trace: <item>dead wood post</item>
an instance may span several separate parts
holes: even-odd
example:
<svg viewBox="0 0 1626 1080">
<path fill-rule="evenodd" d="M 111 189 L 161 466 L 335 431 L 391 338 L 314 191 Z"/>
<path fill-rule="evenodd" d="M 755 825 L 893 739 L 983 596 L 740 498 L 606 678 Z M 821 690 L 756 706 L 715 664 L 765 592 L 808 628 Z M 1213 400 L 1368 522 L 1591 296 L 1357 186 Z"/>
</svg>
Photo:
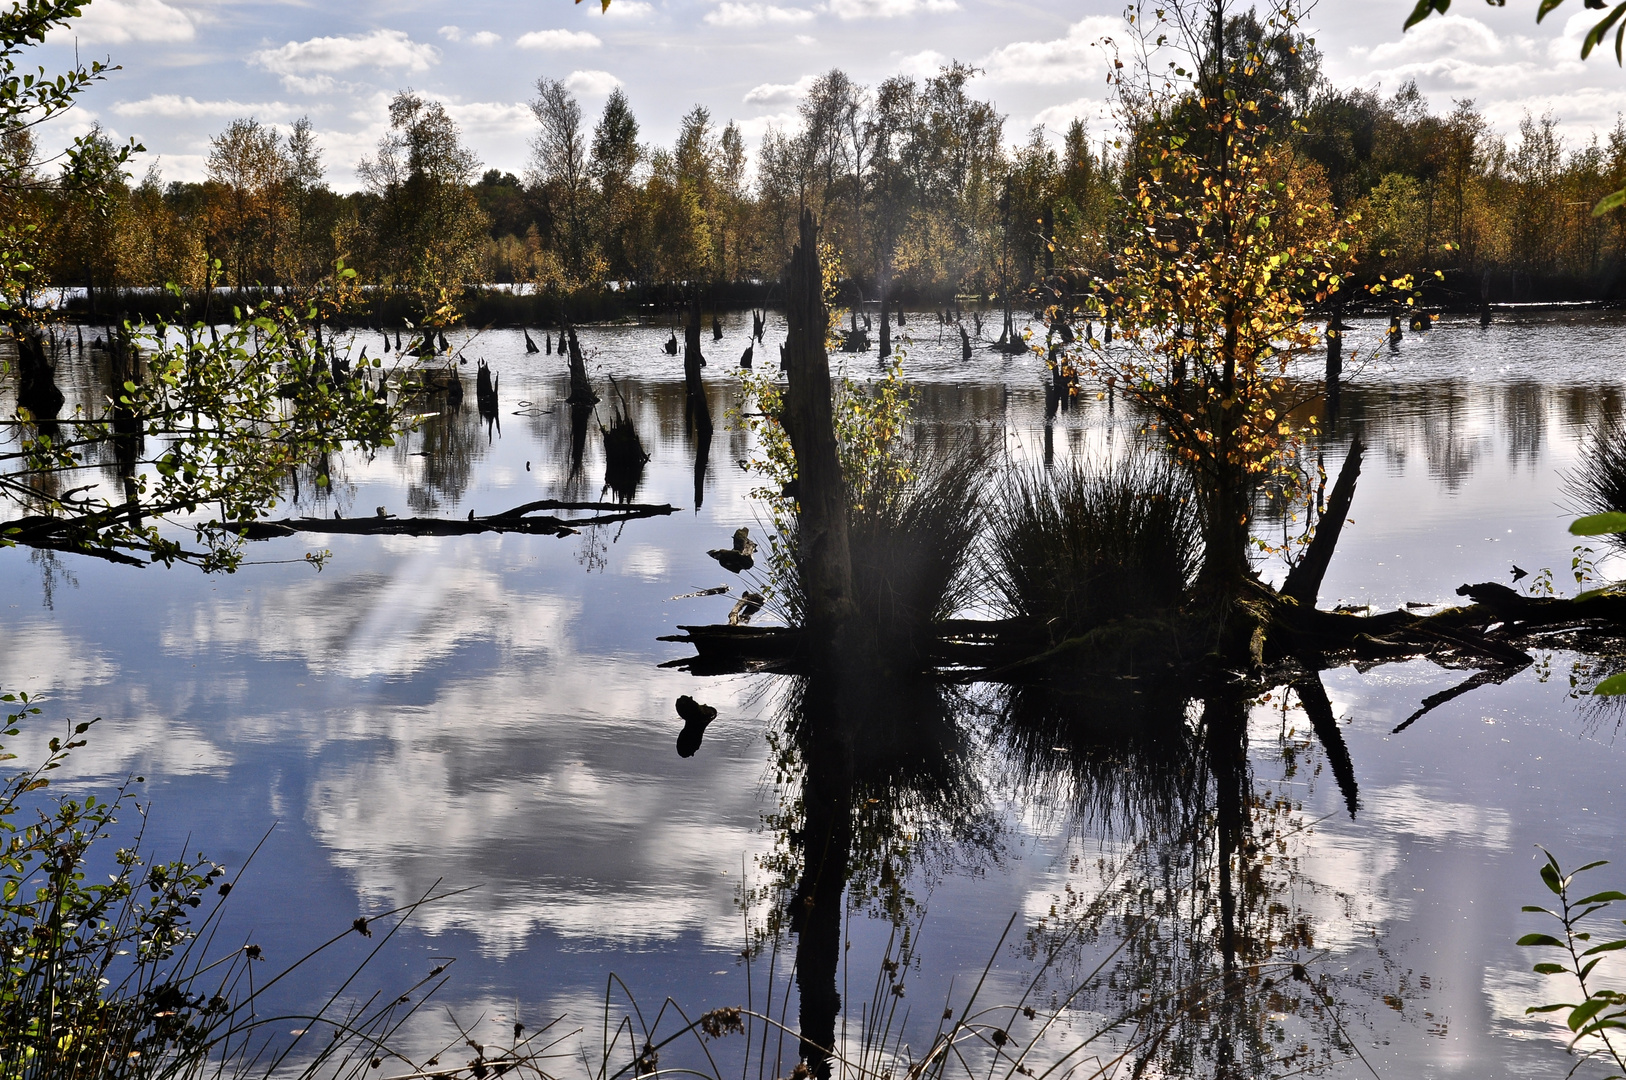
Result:
<svg viewBox="0 0 1626 1080">
<path fill-rule="evenodd" d="M 585 367 L 585 361 L 583 353 L 573 328 L 567 324 L 561 331 L 560 353 L 568 353 L 571 392 L 566 401 L 574 407 L 587 408 L 597 403 L 599 398 L 592 386 Z"/>
<path fill-rule="evenodd" d="M 828 319 L 817 247 L 817 229 L 812 212 L 804 209 L 799 222 L 799 239 L 787 269 L 787 319 L 789 334 L 786 349 L 788 379 L 784 423 L 797 463 L 800 553 L 807 604 L 807 619 L 811 640 L 830 650 L 853 622 L 856 611 L 853 596 L 846 499 L 835 434 L 826 338 Z"/>
<path fill-rule="evenodd" d="M 1280 591 L 1282 596 L 1292 599 L 1303 609 L 1315 607 L 1321 585 L 1348 514 L 1359 475 L 1365 446 L 1358 435 L 1353 440 L 1326 508 L 1302 559 L 1289 572 Z"/>
<path fill-rule="evenodd" d="M 65 397 L 54 381 L 54 366 L 46 350 L 43 336 L 36 325 L 28 321 L 20 319 L 12 322 L 11 327 L 16 345 L 18 360 L 17 402 L 31 413 L 36 419 L 44 420 L 55 419 L 65 402 Z"/>
<path fill-rule="evenodd" d="M 685 330 L 685 344 L 684 363 L 686 390 L 685 417 L 688 430 L 692 433 L 697 433 L 703 438 L 708 438 L 713 430 L 700 369 L 704 364 L 700 343 L 701 319 L 698 298 L 691 303 Z"/>
</svg>

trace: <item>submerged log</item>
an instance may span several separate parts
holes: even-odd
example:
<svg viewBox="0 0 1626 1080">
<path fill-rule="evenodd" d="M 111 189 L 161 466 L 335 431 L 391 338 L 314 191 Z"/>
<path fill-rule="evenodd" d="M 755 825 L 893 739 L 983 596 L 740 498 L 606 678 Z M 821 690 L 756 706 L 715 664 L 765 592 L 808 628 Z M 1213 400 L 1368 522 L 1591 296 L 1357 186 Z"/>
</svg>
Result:
<svg viewBox="0 0 1626 1080">
<path fill-rule="evenodd" d="M 499 378 L 494 378 L 486 362 L 482 358 L 479 362 L 477 370 L 477 407 L 481 416 L 488 419 L 494 417 L 498 410 L 498 388 Z M 453 381 L 456 381 L 456 369 L 452 368 Z"/>
</svg>

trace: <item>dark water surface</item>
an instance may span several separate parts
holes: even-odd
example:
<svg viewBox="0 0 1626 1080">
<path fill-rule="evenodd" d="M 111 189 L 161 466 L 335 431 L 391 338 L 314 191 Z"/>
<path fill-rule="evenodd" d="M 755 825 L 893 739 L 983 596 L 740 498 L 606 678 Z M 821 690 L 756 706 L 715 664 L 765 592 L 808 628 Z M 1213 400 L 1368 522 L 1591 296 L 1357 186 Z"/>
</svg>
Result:
<svg viewBox="0 0 1626 1080">
<path fill-rule="evenodd" d="M 660 351 L 666 328 L 584 330 L 594 375 L 622 378 L 651 460 L 635 497 L 681 513 L 566 537 L 298 537 L 252 545 L 251 564 L 229 577 L 0 550 L 0 683 L 45 697 L 47 717 L 106 718 L 72 762 L 69 787 L 96 788 L 135 772 L 147 777 L 148 837 L 158 851 L 199 850 L 234 867 L 274 827 L 232 900 L 232 929 L 284 962 L 362 914 L 413 900 L 438 882 L 475 888 L 424 909 L 361 980 L 393 988 L 442 957 L 458 958 L 442 1004 L 489 1035 L 563 1014 L 595 1040 L 608 974 L 616 973 L 646 1005 L 672 994 L 690 1013 L 746 999 L 741 948 L 785 899 L 770 889 L 788 847 L 776 817 L 803 792 L 775 774 L 789 686 L 775 676 L 697 677 L 658 666 L 688 651 L 656 639 L 682 623 L 724 621 L 731 598 L 671 599 L 732 579 L 704 554 L 759 517 L 739 462 L 753 446 L 722 417 L 740 399 L 730 373 L 747 337 L 736 317 L 706 370 L 717 431 L 697 494 L 693 447 L 683 430 L 681 361 Z M 1423 661 L 1323 674 L 1360 793 L 1352 818 L 1325 749 L 1291 693 L 1235 705 L 1245 729 L 1253 899 L 1280 956 L 1304 959 L 1337 990 L 1339 1025 L 1364 1057 L 1335 1053 L 1333 1075 L 1520 1077 L 1565 1075 L 1564 1028 L 1523 1013 L 1552 994 L 1512 941 L 1538 925 L 1518 907 L 1543 900 L 1535 844 L 1571 863 L 1626 856 L 1620 825 L 1626 760 L 1614 714 L 1581 707 L 1571 690 L 1576 658 L 1558 652 L 1500 686 L 1483 686 L 1393 733 L 1421 700 L 1467 676 Z M 992 955 L 987 1000 L 1014 1000 L 1033 969 L 1027 930 L 1111 885 L 1113 919 L 1136 907 L 1120 886 L 1148 868 L 1178 882 L 1203 876 L 1201 847 L 1180 831 L 1224 811 L 1180 789 L 1177 745 L 1046 727 L 1047 707 L 974 686 L 935 708 L 948 715 L 929 775 L 893 784 L 891 847 L 856 870 L 847 918 L 852 1038 L 897 909 L 920 936 L 907 987 L 907 1041 L 924 1048 L 946 997 L 958 1002 Z M 1449 322 L 1353 368 L 1329 465 L 1358 429 L 1371 447 L 1352 513 L 1321 600 L 1393 605 L 1449 601 L 1459 584 L 1550 568 L 1561 591 L 1574 588 L 1560 474 L 1576 461 L 1581 432 L 1620 402 L 1623 323 L 1610 317 L 1532 318 L 1491 327 Z M 431 420 L 401 448 L 336 468 L 333 492 L 301 491 L 300 512 L 486 514 L 541 497 L 599 498 L 605 468 L 596 431 L 574 475 L 560 358 L 525 354 L 518 332 L 489 332 L 466 348 L 501 374 L 500 432 L 474 415 L 471 363 L 464 411 Z M 973 424 L 1003 431 L 1012 460 L 1036 461 L 1045 445 L 1041 364 L 980 354 L 968 370 L 920 316 L 904 370 L 919 386 L 923 431 Z M 1121 451 L 1133 425 L 1110 401 L 1087 400 L 1053 429 L 1055 457 Z M 1213 903 L 1193 891 L 1159 946 L 1129 951 L 1142 973 L 1200 969 L 1174 930 L 1203 924 Z M 697 757 L 677 757 L 674 698 L 687 692 L 720 710 Z M 1149 688 L 1146 700 L 1172 698 L 1173 717 L 1113 705 L 1090 722 L 1190 731 L 1179 688 Z M 370 944 L 354 937 L 280 1002 L 305 1007 Z M 1326 1019 L 1299 1021 L 1280 1003 L 1255 1017 L 1266 1039 L 1331 1038 Z M 1108 989 L 1083 997 L 1050 1042 L 1059 1047 L 1123 1003 Z M 1063 950 L 1042 990 L 1047 998 L 1116 939 L 1108 933 Z M 445 1011 L 425 1010 L 406 1035 L 421 1050 L 454 1031 Z M 87 364 L 61 380 L 83 399 L 96 377 Z M 1598 887 L 1626 885 L 1624 860 L 1599 872 Z M 301 556 L 324 546 L 334 554 L 319 574 Z M 1003 949 L 995 945 L 1013 912 L 1021 918 Z M 851 360 L 850 374 L 873 373 L 874 357 Z M 757 367 L 783 336 L 776 320 Z M 758 1001 L 769 960 L 752 968 Z"/>
</svg>

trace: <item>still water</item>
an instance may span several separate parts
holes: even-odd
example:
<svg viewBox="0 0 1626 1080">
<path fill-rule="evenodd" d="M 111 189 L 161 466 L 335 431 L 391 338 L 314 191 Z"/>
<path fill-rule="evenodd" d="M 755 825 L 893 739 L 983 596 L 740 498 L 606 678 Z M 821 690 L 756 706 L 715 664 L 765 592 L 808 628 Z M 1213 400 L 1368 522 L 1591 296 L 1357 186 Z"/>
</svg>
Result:
<svg viewBox="0 0 1626 1080">
<path fill-rule="evenodd" d="M 139 773 L 155 852 L 201 851 L 235 869 L 260 845 L 230 902 L 230 932 L 286 963 L 362 915 L 410 902 L 435 887 L 475 887 L 421 909 L 360 980 L 390 993 L 451 956 L 453 980 L 401 1035 L 418 1052 L 455 1039 L 454 1023 L 488 1035 L 558 1017 L 594 1042 L 612 972 L 646 1008 L 672 995 L 689 1013 L 760 999 L 775 962 L 774 1011 L 798 1015 L 782 883 L 804 834 L 786 831 L 835 796 L 795 741 L 798 688 L 779 675 L 695 676 L 663 666 L 689 650 L 657 639 L 685 623 L 724 622 L 732 597 L 678 597 L 737 581 L 706 556 L 742 525 L 764 529 L 742 462 L 754 448 L 723 416 L 743 404 L 733 374 L 750 315 L 704 346 L 715 436 L 702 474 L 684 429 L 681 361 L 662 352 L 667 327 L 589 328 L 581 334 L 595 381 L 620 380 L 651 458 L 635 499 L 680 507 L 678 514 L 560 537 L 497 535 L 450 538 L 300 536 L 252 545 L 249 565 L 230 577 L 0 550 L 0 685 L 43 697 L 47 718 L 103 716 L 60 785 L 90 791 Z M 1564 1076 L 1564 1028 L 1523 1011 L 1554 996 L 1513 940 L 1540 925 L 1518 908 L 1543 901 L 1536 844 L 1570 864 L 1626 856 L 1619 825 L 1626 760 L 1614 714 L 1581 705 L 1571 687 L 1578 658 L 1555 652 L 1506 683 L 1477 688 L 1395 733 L 1422 699 L 1467 677 L 1422 661 L 1322 673 L 1359 794 L 1343 789 L 1294 692 L 1230 704 L 1246 766 L 1226 775 L 1251 830 L 1244 898 L 1271 963 L 1304 961 L 1336 1007 L 1261 998 L 1251 1037 L 1289 1062 L 1351 1077 Z M 1056 1003 L 1135 925 L 1114 977 L 1073 1000 L 1047 1044 L 1059 1049 L 1143 993 L 1204 976 L 1213 956 L 1212 852 L 1200 838 L 1225 799 L 1191 792 L 1192 721 L 1204 708 L 1163 687 L 1089 715 L 974 685 L 945 694 L 897 691 L 913 727 L 839 786 L 863 833 L 881 837 L 850 860 L 839 978 L 854 1040 L 895 925 L 909 926 L 913 948 L 897 1030 L 918 1052 L 991 961 L 982 1001 L 1015 1003 L 1041 966 L 1035 954 L 1066 933 L 1033 999 Z M 1322 604 L 1446 603 L 1460 583 L 1507 579 L 1514 564 L 1574 589 L 1562 474 L 1576 462 L 1585 428 L 1619 406 L 1622 321 L 1531 316 L 1490 327 L 1450 320 L 1389 350 L 1363 325 L 1369 357 L 1349 365 L 1341 422 L 1324 440 L 1329 466 L 1358 431 L 1370 447 L 1351 517 L 1322 592 Z M 301 491 L 298 513 L 484 515 L 539 498 L 599 499 L 605 467 L 596 431 L 574 468 L 561 358 L 527 353 L 517 331 L 462 337 L 469 402 L 373 460 L 344 461 L 329 492 Z M 1042 363 L 981 353 L 969 364 L 927 314 L 904 330 L 922 435 L 974 426 L 1001 433 L 1012 463 L 1036 462 L 1046 447 Z M 1055 458 L 1110 454 L 1136 435 L 1121 405 L 1089 395 L 1050 432 Z M 269 1005 L 308 1010 L 373 944 L 353 936 Z M 719 709 L 697 756 L 679 758 L 674 700 L 687 693 Z M 472 409 L 473 357 L 500 375 L 501 415 L 488 425 Z M 94 392 L 89 363 L 61 373 L 71 404 Z M 1213 1071 L 1214 1046 L 1191 1033 L 1192 1073 Z M 1598 871 L 1597 887 L 1626 887 L 1626 860 Z M 784 332 L 776 318 L 756 352 L 759 370 Z M 874 357 L 848 358 L 848 375 L 871 377 Z M 302 555 L 332 549 L 320 573 Z M 748 974 L 740 952 L 762 944 Z"/>
</svg>

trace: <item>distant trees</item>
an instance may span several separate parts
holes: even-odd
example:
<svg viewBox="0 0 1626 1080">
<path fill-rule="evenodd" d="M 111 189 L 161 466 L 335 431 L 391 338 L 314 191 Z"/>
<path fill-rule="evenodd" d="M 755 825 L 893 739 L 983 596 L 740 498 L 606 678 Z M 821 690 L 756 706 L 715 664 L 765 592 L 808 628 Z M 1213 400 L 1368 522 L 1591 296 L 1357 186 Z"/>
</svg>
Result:
<svg viewBox="0 0 1626 1080">
<path fill-rule="evenodd" d="M 1446 115 L 1433 114 L 1411 82 L 1386 99 L 1370 91 L 1345 91 L 1322 85 L 1305 109 L 1294 145 L 1324 170 L 1338 208 L 1359 215 L 1357 242 L 1361 280 L 1425 270 L 1446 272 L 1448 290 L 1474 300 L 1488 274 L 1499 298 L 1520 300 L 1605 295 L 1626 263 L 1626 221 L 1619 210 L 1595 218 L 1591 211 L 1597 201 L 1626 183 L 1626 125 L 1619 122 L 1609 138 L 1571 147 L 1558 132 L 1556 116 L 1525 117 L 1512 140 L 1494 133 L 1471 99 L 1457 100 Z"/>
<path fill-rule="evenodd" d="M 365 263 L 374 281 L 412 297 L 427 322 L 445 321 L 447 305 L 481 277 L 480 257 L 488 222 L 471 188 L 479 167 L 477 157 L 462 143 L 460 130 L 441 104 L 403 90 L 390 102 L 390 129 L 379 142 L 375 156 L 360 163 L 358 171 L 373 199 L 361 221 L 358 236 L 364 245 Z"/>
<path fill-rule="evenodd" d="M 318 280 L 342 256 L 366 283 L 382 286 L 428 314 L 479 282 L 524 282 L 561 298 L 611 282 L 637 287 L 777 278 L 789 256 L 799 212 L 813 208 L 846 276 L 867 299 L 900 294 L 1023 298 L 1053 265 L 1095 274 L 1121 246 L 1126 225 L 1115 207 L 1145 169 L 1144 140 L 1096 141 L 1081 120 L 1056 131 L 1007 132 L 1005 116 L 973 92 L 975 69 L 953 61 L 929 77 L 894 76 L 871 88 L 834 69 L 811 81 L 793 130 L 771 129 L 752 147 L 736 126 L 697 106 L 683 116 L 673 145 L 650 145 L 626 95 L 616 88 L 592 121 L 563 81 L 542 77 L 529 104 L 535 127 L 524 176 L 482 169 L 442 104 L 406 90 L 390 103 L 390 131 L 360 168 L 363 190 L 340 195 L 327 186 L 321 152 L 308 120 L 284 130 L 243 117 L 213 137 L 204 181 L 167 184 L 153 171 L 133 186 L 118 167 L 119 150 L 98 131 L 86 137 L 71 170 L 36 173 L 34 185 L 11 196 L 15 221 L 38 221 L 30 280 L 101 288 L 159 284 L 298 285 Z M 1450 291 L 1474 301 L 1487 279 L 1498 298 L 1602 295 L 1626 262 L 1626 223 L 1619 212 L 1594 220 L 1590 205 L 1626 183 L 1626 124 L 1608 138 L 1569 146 L 1551 117 L 1531 117 L 1511 139 L 1496 134 L 1469 99 L 1437 115 L 1411 83 L 1389 96 L 1328 85 L 1313 44 L 1244 12 L 1224 24 L 1226 49 L 1260 62 L 1234 75 L 1241 92 L 1261 103 L 1260 121 L 1289 144 L 1298 162 L 1320 169 L 1338 214 L 1359 218 L 1353 253 L 1360 282 L 1440 269 Z M 27 157 L 22 130 L 6 152 Z"/>
</svg>

